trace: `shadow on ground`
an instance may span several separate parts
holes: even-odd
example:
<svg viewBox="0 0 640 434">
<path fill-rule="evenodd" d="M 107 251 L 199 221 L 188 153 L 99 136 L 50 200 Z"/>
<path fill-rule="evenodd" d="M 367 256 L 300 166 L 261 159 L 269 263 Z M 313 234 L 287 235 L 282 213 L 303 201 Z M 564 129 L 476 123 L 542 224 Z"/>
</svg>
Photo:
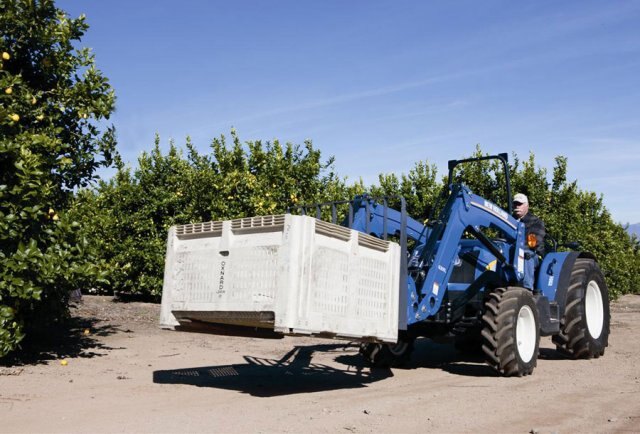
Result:
<svg viewBox="0 0 640 434">
<path fill-rule="evenodd" d="M 266 397 L 352 388 L 366 387 L 367 384 L 383 380 L 393 376 L 392 370 L 387 368 L 371 368 L 358 353 L 358 344 L 324 344 L 326 345 L 297 346 L 279 360 L 244 356 L 246 363 L 240 364 L 183 368 L 153 372 L 153 382 L 159 384 L 182 384 L 233 390 L 261 397 Z M 415 350 L 411 362 L 398 369 L 438 368 L 457 375 L 480 376 L 495 376 L 494 372 L 484 364 L 481 355 L 464 355 L 456 351 L 452 345 L 438 344 L 422 338 L 416 342 Z M 313 355 L 318 352 L 333 353 L 335 361 L 345 368 L 339 368 L 312 362 Z"/>
<path fill-rule="evenodd" d="M 366 387 L 367 384 L 393 376 L 391 369 L 368 369 L 361 363 L 347 366 L 345 370 L 311 362 L 314 352 L 329 352 L 338 354 L 338 359 L 342 357 L 361 361 L 359 356 L 345 353 L 352 353 L 358 349 L 351 344 L 325 344 L 327 345 L 297 346 L 279 360 L 244 356 L 246 363 L 242 364 L 188 368 L 158 371 L 153 372 L 153 382 L 160 384 L 186 384 L 201 387 L 210 387 L 234 390 L 260 397 L 266 397 L 342 389 Z"/>
<path fill-rule="evenodd" d="M 415 343 L 415 348 L 410 361 L 399 369 L 439 369 L 456 375 L 478 377 L 496 376 L 496 372 L 484 363 L 484 358 L 479 349 L 475 351 L 460 351 L 456 349 L 452 343 L 441 343 L 435 342 L 429 339 L 418 339 Z"/>
<path fill-rule="evenodd" d="M 100 320 L 96 318 L 73 318 L 69 319 L 65 324 L 52 326 L 46 329 L 30 333 L 20 345 L 20 349 L 0 360 L 0 365 L 5 367 L 44 364 L 52 360 L 67 358 L 91 358 L 106 355 L 106 351 L 115 349 L 99 342 L 96 338 L 123 331 L 112 325 L 96 325 Z M 85 330 L 89 330 L 89 334 L 85 334 Z"/>
<path fill-rule="evenodd" d="M 297 346 L 279 360 L 259 358 L 251 356 L 244 356 L 246 363 L 242 364 L 185 368 L 157 371 L 153 372 L 153 382 L 159 384 L 184 384 L 202 387 L 210 387 L 234 390 L 260 397 L 266 397 L 340 389 L 363 387 L 370 383 L 383 380 L 393 376 L 392 370 L 387 368 L 371 368 L 357 352 L 358 344 L 327 344 L 329 345 Z M 393 369 L 439 369 L 455 375 L 478 377 L 497 377 L 497 373 L 487 365 L 481 352 L 459 352 L 451 343 L 439 343 L 426 339 L 420 339 L 415 342 L 415 348 L 410 361 L 401 367 Z M 336 354 L 335 361 L 344 366 L 344 369 L 313 363 L 312 359 L 315 352 L 327 352 Z M 553 349 L 541 348 L 539 358 L 547 360 L 566 360 L 565 356 Z"/>
<path fill-rule="evenodd" d="M 545 348 L 540 348 L 539 355 L 539 359 L 544 360 L 555 360 L 553 361 L 562 360 L 572 360 L 571 356 L 561 351 L 555 349 Z"/>
<path fill-rule="evenodd" d="M 478 377 L 494 377 L 499 375 L 494 370 L 485 363 L 485 357 L 480 349 L 473 351 L 462 352 L 457 350 L 451 343 L 439 343 L 426 339 L 420 339 L 416 341 L 415 349 L 410 362 L 402 368 L 409 369 L 426 368 L 439 369 L 456 375 Z M 554 349 L 548 348 L 540 348 L 539 355 L 539 360 L 549 360 L 558 361 L 569 359 L 566 355 Z"/>
</svg>

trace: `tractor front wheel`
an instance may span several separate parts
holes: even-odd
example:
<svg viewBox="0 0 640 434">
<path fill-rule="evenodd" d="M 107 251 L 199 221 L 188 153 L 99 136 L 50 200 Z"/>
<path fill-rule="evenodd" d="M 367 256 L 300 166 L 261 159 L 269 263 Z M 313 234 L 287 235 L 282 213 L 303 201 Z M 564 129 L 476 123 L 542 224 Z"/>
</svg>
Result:
<svg viewBox="0 0 640 434">
<path fill-rule="evenodd" d="M 539 344 L 539 320 L 537 308 L 531 292 L 523 288 L 510 287 L 508 288 L 499 288 L 490 294 L 485 304 L 485 312 L 483 316 L 483 329 L 481 333 L 483 341 L 482 348 L 488 364 L 503 376 L 519 376 L 528 375 L 532 373 L 537 363 Z"/>
</svg>

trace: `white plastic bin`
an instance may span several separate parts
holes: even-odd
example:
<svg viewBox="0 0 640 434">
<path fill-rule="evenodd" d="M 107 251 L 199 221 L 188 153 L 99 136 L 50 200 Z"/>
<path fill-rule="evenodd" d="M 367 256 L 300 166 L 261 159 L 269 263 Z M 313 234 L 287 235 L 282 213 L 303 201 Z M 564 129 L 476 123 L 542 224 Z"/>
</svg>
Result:
<svg viewBox="0 0 640 434">
<path fill-rule="evenodd" d="M 178 226 L 169 230 L 162 302 L 161 326 L 174 326 L 191 321 L 268 328 L 287 335 L 316 335 L 388 342 L 397 341 L 399 305 L 400 245 L 310 217 L 285 214 Z"/>
</svg>

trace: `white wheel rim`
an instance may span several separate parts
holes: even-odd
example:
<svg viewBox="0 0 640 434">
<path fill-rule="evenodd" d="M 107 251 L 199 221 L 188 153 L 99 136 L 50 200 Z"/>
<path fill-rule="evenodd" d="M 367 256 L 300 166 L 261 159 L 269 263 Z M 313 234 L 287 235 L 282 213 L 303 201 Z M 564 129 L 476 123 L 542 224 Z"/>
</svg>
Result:
<svg viewBox="0 0 640 434">
<path fill-rule="evenodd" d="M 586 320 L 589 333 L 595 339 L 599 338 L 603 329 L 604 317 L 604 312 L 602 296 L 600 289 L 597 283 L 593 280 L 589 282 L 586 291 L 585 302 Z"/>
<path fill-rule="evenodd" d="M 533 357 L 536 345 L 536 338 L 537 334 L 535 317 L 533 311 L 529 306 L 526 305 L 521 307 L 518 315 L 516 327 L 516 334 L 517 348 L 521 359 L 527 364 Z"/>
</svg>

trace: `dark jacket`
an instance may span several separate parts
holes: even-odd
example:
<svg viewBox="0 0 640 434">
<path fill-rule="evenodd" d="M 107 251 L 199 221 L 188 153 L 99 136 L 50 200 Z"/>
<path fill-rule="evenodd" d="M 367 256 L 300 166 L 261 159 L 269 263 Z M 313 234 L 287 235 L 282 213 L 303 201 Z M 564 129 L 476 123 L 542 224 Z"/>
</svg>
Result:
<svg viewBox="0 0 640 434">
<path fill-rule="evenodd" d="M 539 218 L 530 212 L 528 212 L 521 220 L 525 225 L 527 235 L 531 233 L 535 235 L 537 240 L 537 247 L 535 250 L 538 255 L 543 256 L 545 252 L 544 239 L 546 235 L 546 232 L 544 224 Z"/>
</svg>

